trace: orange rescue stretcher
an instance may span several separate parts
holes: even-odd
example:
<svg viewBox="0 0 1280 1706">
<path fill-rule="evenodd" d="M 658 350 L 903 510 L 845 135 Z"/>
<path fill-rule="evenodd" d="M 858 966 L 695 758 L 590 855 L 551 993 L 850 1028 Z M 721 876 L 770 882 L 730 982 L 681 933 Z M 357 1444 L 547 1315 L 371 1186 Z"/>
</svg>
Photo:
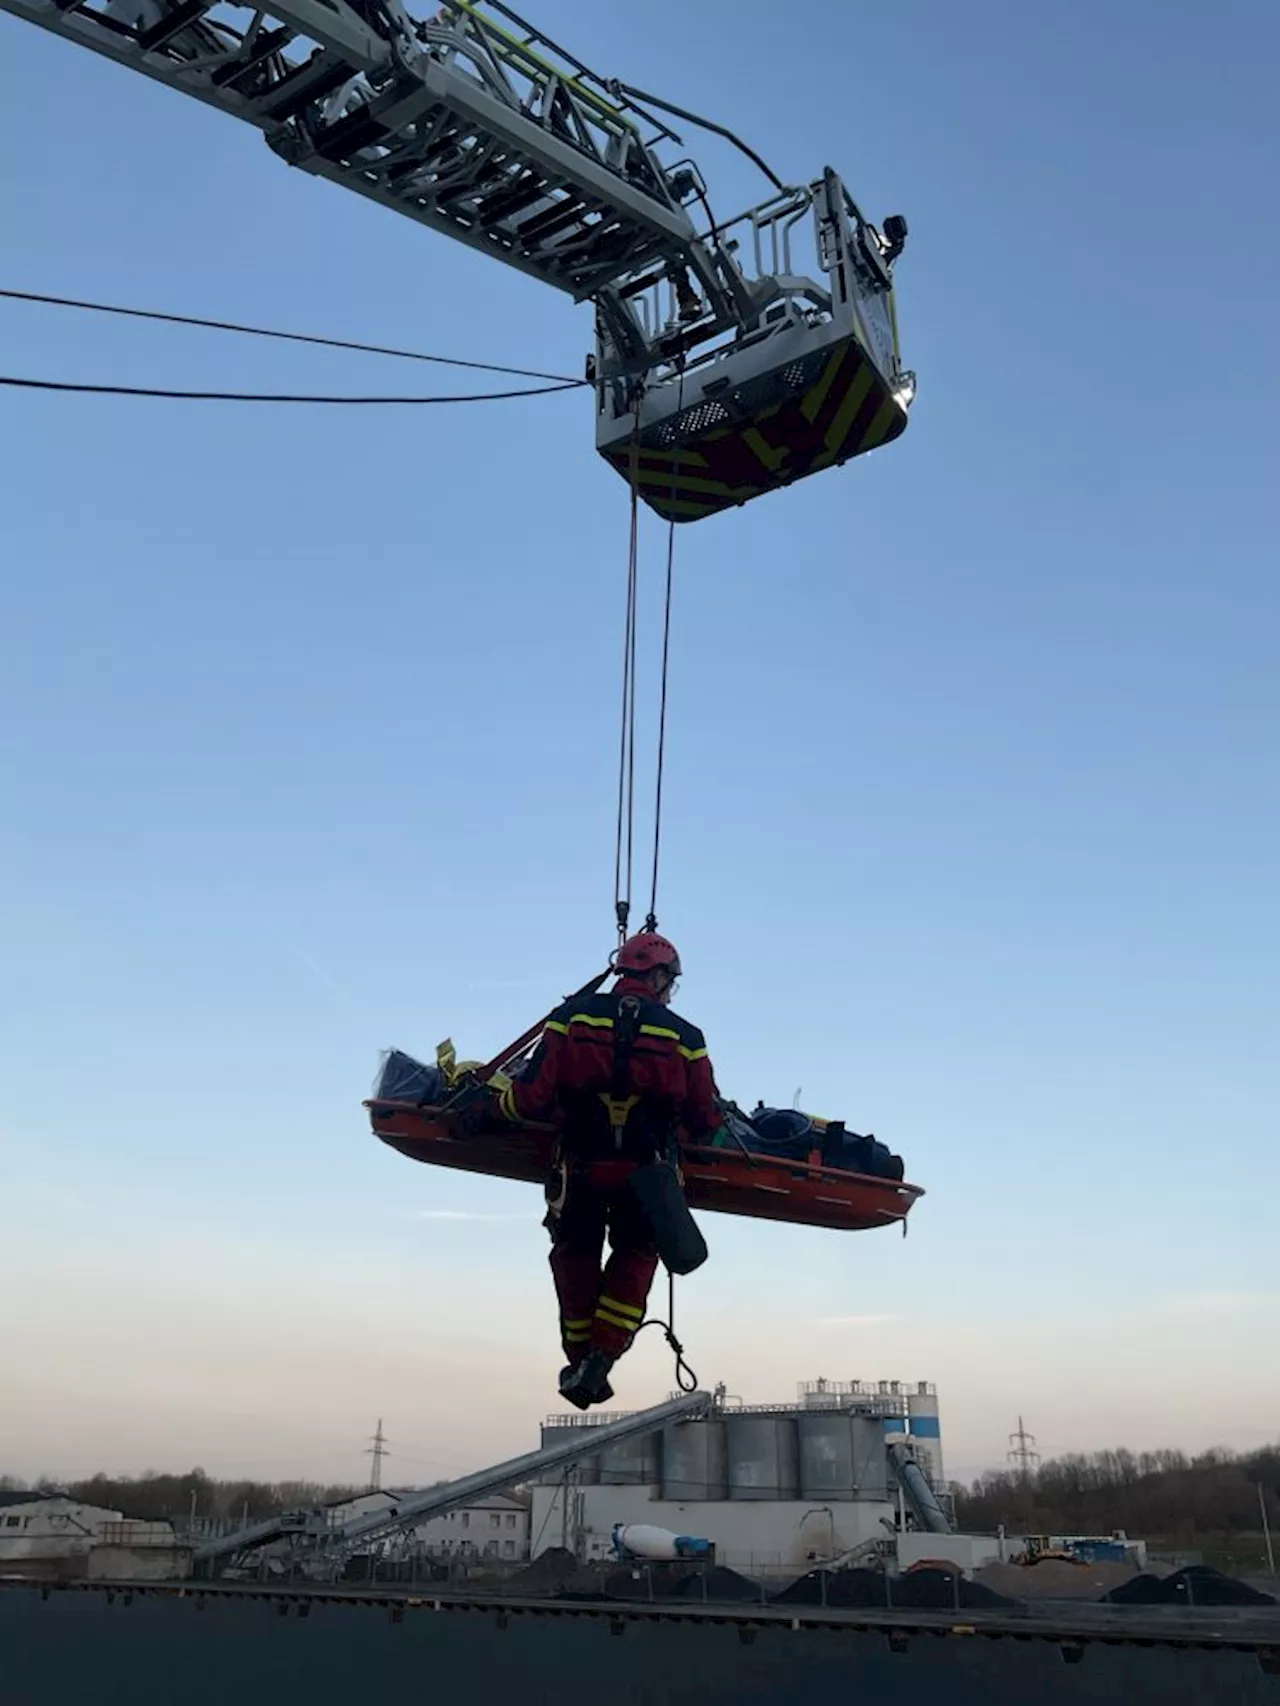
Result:
<svg viewBox="0 0 1280 1706">
<path fill-rule="evenodd" d="M 862 1231 L 899 1223 L 906 1229 L 906 1217 L 924 1189 L 901 1181 L 859 1174 L 820 1165 L 820 1150 L 814 1149 L 807 1161 L 780 1158 L 733 1147 L 696 1147 L 682 1146 L 682 1168 L 688 1201 L 696 1209 L 845 1231 Z M 544 1184 L 552 1169 L 556 1135 L 553 1127 L 528 1123 L 465 1136 L 457 1132 L 445 1109 L 400 1101 L 371 1099 L 365 1102 L 374 1135 L 402 1154 L 418 1162 L 529 1183 Z"/>
</svg>

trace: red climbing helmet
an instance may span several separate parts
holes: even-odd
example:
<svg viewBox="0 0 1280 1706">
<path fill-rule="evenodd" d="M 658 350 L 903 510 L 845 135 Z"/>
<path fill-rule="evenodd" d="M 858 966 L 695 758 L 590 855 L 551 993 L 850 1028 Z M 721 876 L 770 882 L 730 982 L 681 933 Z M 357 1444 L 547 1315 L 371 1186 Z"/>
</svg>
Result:
<svg viewBox="0 0 1280 1706">
<path fill-rule="evenodd" d="M 658 968 L 668 969 L 673 979 L 681 976 L 681 962 L 677 949 L 669 940 L 653 931 L 643 931 L 629 938 L 617 952 L 614 962 L 614 970 L 621 974 L 643 975 Z"/>
</svg>

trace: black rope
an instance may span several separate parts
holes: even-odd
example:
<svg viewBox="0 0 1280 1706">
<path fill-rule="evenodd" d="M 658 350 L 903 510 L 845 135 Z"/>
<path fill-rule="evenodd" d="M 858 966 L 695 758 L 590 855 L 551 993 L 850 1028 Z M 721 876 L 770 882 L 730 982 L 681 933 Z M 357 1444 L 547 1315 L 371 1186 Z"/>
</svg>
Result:
<svg viewBox="0 0 1280 1706">
<path fill-rule="evenodd" d="M 628 557 L 626 613 L 624 631 L 623 693 L 619 761 L 617 823 L 615 857 L 615 915 L 620 945 L 626 939 L 631 905 L 634 835 L 635 698 L 638 572 L 639 505 L 638 474 L 638 412 L 637 427 L 632 436 L 630 458 L 630 531 Z"/>
<path fill-rule="evenodd" d="M 349 406 L 430 405 L 484 402 L 536 396 L 574 389 L 574 384 L 565 383 L 508 391 L 463 395 L 414 396 L 368 396 L 218 392 L 48 381 L 0 375 L 0 386 L 44 391 L 155 399 L 284 404 L 343 405 Z"/>
<path fill-rule="evenodd" d="M 670 638 L 673 586 L 675 523 L 673 518 L 668 525 L 665 599 L 660 701 L 659 733 L 657 758 L 652 875 L 649 911 L 646 920 L 646 930 L 657 930 L 657 916 L 656 912 L 660 857 L 668 693 Z M 672 465 L 671 501 L 674 506 L 678 479 L 679 457 L 678 449 Z M 675 419 L 679 419 L 682 410 L 685 374 L 682 366 L 679 382 Z"/>
<path fill-rule="evenodd" d="M 677 1385 L 680 1391 L 690 1394 L 698 1389 L 697 1376 L 688 1363 L 684 1353 L 684 1347 L 675 1332 L 675 1276 L 668 1270 L 668 1320 L 664 1321 L 656 1316 L 643 1321 L 637 1333 L 651 1326 L 659 1326 L 674 1355 Z"/>
<path fill-rule="evenodd" d="M 317 335 L 290 332 L 239 323 L 146 309 L 140 309 L 12 289 L 0 289 L 0 298 L 47 306 L 54 306 L 297 343 L 503 374 L 509 376 L 562 382 L 568 386 L 581 387 L 588 382 L 553 373 L 415 351 Z"/>
<path fill-rule="evenodd" d="M 726 139 L 756 165 L 780 194 L 785 193 L 786 187 L 778 176 L 757 152 L 726 127 L 612 78 L 606 87 L 617 97 L 621 96 L 653 106 L 705 129 Z"/>
</svg>

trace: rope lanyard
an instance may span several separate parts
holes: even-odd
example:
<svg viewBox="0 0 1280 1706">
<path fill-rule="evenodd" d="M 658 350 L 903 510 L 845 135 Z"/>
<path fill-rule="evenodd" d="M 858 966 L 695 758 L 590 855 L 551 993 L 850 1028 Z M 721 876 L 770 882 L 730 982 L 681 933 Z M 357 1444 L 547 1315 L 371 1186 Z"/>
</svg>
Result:
<svg viewBox="0 0 1280 1706">
<path fill-rule="evenodd" d="M 631 908 L 633 875 L 637 620 L 639 551 L 639 440 L 642 394 L 635 399 L 635 425 L 631 436 L 629 464 L 630 516 L 623 671 L 623 684 L 615 858 L 615 916 L 620 944 L 626 937 Z M 655 792 L 652 868 L 649 907 L 644 926 L 647 931 L 656 931 L 667 729 L 671 625 L 673 600 L 675 520 L 669 520 L 668 528 Z M 681 366 L 675 414 L 677 420 L 683 408 L 685 373 Z M 679 449 L 672 463 L 671 503 L 675 502 L 678 481 Z"/>
<path fill-rule="evenodd" d="M 697 1390 L 697 1377 L 685 1358 L 684 1348 L 675 1332 L 675 1276 L 668 1270 L 668 1320 L 664 1321 L 657 1317 L 646 1319 L 637 1330 L 637 1334 L 650 1326 L 660 1327 L 674 1355 L 677 1385 L 682 1392 L 691 1393 Z"/>
<path fill-rule="evenodd" d="M 630 534 L 627 571 L 627 589 L 624 640 L 623 679 L 615 861 L 615 916 L 620 946 L 626 937 L 631 903 L 634 835 L 635 703 L 636 621 L 638 580 L 639 496 L 638 473 L 639 448 L 638 437 L 639 422 L 637 401 L 637 424 L 632 436 L 630 454 Z"/>
<path fill-rule="evenodd" d="M 667 716 L 670 639 L 673 586 L 674 545 L 675 524 L 673 519 L 669 524 L 667 554 L 660 702 L 659 731 L 657 761 L 652 872 L 650 903 L 645 928 L 652 931 L 657 929 L 656 910 L 659 874 Z"/>
</svg>

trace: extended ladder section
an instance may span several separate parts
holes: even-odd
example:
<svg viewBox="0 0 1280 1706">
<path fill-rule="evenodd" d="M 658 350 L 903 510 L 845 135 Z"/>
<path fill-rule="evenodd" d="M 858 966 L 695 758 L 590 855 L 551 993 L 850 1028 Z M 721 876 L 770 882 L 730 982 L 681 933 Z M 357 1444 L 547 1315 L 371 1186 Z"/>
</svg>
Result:
<svg viewBox="0 0 1280 1706">
<path fill-rule="evenodd" d="M 565 1469 L 611 1444 L 618 1444 L 659 1431 L 679 1421 L 692 1419 L 711 1410 L 714 1400 L 710 1393 L 697 1391 L 600 1426 L 575 1430 L 578 1437 L 547 1446 L 426 1492 L 408 1494 L 384 1510 L 360 1514 L 339 1525 L 332 1525 L 325 1511 L 298 1512 L 264 1521 L 205 1543 L 193 1555 L 197 1563 L 224 1559 L 289 1535 L 300 1536 L 314 1552 L 345 1551 L 407 1528 L 553 1470 Z"/>
<path fill-rule="evenodd" d="M 0 0 L 1 8 L 256 126 L 283 161 L 350 189 L 596 306 L 596 350 L 588 370 L 597 390 L 597 448 L 659 513 L 673 520 L 697 519 L 887 443 L 904 429 L 915 380 L 900 363 L 891 271 L 907 237 L 903 219 L 885 219 L 883 234 L 865 219 L 832 170 L 726 222 L 717 222 L 697 166 L 685 156 L 665 164 L 658 152 L 681 138 L 616 83 L 603 80 L 497 0 L 445 0 L 426 21 L 411 17 L 401 0 L 269 0 L 257 7 L 226 0 Z M 807 272 L 792 265 L 793 234 L 807 224 L 817 264 Z"/>
<path fill-rule="evenodd" d="M 258 127 L 284 161 L 347 187 L 582 299 L 594 299 L 636 372 L 651 360 L 626 293 L 655 268 L 691 276 L 718 323 L 736 319 L 734 292 L 747 301 L 735 269 L 700 242 L 680 200 L 702 187 L 695 168 L 665 170 L 652 145 L 675 134 L 625 100 L 608 96 L 601 80 L 505 9 L 447 0 L 428 21 L 415 20 L 398 0 L 273 0 L 257 8 L 215 0 L 0 0 L 4 9 Z"/>
</svg>

